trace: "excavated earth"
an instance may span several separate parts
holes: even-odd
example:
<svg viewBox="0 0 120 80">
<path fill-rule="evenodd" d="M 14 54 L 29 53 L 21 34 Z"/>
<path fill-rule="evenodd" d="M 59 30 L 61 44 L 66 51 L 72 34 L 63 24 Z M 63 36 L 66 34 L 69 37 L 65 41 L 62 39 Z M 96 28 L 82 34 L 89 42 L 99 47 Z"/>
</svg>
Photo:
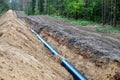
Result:
<svg viewBox="0 0 120 80">
<path fill-rule="evenodd" d="M 65 80 L 69 79 L 71 75 L 56 61 L 54 61 L 54 56 L 52 59 L 52 56 L 47 54 L 51 54 L 50 53 L 44 46 L 41 42 L 39 42 L 35 35 L 25 26 L 23 25 L 15 15 L 15 13 L 11 10 L 8 11 L 8 12 L 1 17 L 0 18 L 0 80 Z"/>
<path fill-rule="evenodd" d="M 42 16 L 24 16 L 22 12 L 16 11 L 18 18 L 22 20 L 27 27 L 31 27 L 43 36 L 45 40 L 49 42 L 52 45 L 67 59 L 79 70 L 89 79 L 87 80 L 120 80 L 120 34 L 113 34 L 101 33 L 97 31 L 95 31 L 94 27 L 84 27 L 72 25 L 64 21 L 51 18 L 52 17 Z"/>
</svg>

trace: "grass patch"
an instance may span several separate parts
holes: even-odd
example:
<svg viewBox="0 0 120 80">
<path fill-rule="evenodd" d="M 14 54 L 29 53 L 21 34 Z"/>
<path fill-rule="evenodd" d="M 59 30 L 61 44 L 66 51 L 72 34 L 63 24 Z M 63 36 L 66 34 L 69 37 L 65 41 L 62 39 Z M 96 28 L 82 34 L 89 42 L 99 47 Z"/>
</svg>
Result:
<svg viewBox="0 0 120 80">
<path fill-rule="evenodd" d="M 61 16 L 50 16 L 56 19 L 60 19 L 65 21 L 71 24 L 78 25 L 87 26 L 88 25 L 92 25 L 96 24 L 96 23 L 92 21 L 82 20 L 78 20 L 72 19 L 64 18 Z"/>
<path fill-rule="evenodd" d="M 89 25 L 93 25 L 96 24 L 96 23 L 92 21 L 80 20 L 69 20 L 69 23 L 72 24 L 85 26 Z"/>
<path fill-rule="evenodd" d="M 98 26 L 96 28 L 97 31 L 107 33 L 120 33 L 120 30 L 117 29 L 112 27 L 108 27 Z"/>
<path fill-rule="evenodd" d="M 63 19 L 63 17 L 61 16 L 53 16 L 53 18 L 59 19 Z"/>
<path fill-rule="evenodd" d="M 1 17 L 3 15 L 1 14 L 0 14 Z"/>
</svg>

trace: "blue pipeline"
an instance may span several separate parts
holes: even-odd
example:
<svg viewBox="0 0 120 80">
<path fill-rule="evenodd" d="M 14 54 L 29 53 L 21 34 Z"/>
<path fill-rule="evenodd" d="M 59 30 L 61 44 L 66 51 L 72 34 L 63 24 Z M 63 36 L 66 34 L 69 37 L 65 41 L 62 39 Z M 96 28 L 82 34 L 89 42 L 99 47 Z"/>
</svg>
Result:
<svg viewBox="0 0 120 80">
<path fill-rule="evenodd" d="M 34 30 L 31 28 L 30 29 L 37 37 L 49 50 L 55 55 L 58 56 L 62 55 L 61 54 L 55 50 L 52 46 L 43 39 L 40 34 L 39 34 Z"/>
<path fill-rule="evenodd" d="M 86 80 L 88 79 L 84 77 L 72 64 L 66 60 L 62 60 L 61 63 L 61 65 L 65 67 L 68 71 L 69 72 L 71 73 L 75 80 Z"/>
<path fill-rule="evenodd" d="M 74 67 L 71 63 L 64 59 L 61 61 L 61 65 L 67 69 L 67 71 L 69 71 L 71 73 L 75 80 L 87 80 L 87 78 L 86 78 Z M 56 51 L 53 47 L 42 38 L 40 34 L 39 34 L 34 30 L 31 28 L 30 29 L 37 37 L 51 52 L 55 55 L 60 57 L 62 55 L 60 53 Z"/>
</svg>

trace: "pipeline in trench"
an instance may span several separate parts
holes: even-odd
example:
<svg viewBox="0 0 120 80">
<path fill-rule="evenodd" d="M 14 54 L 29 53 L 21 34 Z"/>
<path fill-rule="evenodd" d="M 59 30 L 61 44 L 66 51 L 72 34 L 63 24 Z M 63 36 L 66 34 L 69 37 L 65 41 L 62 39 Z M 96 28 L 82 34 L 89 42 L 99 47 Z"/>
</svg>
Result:
<svg viewBox="0 0 120 80">
<path fill-rule="evenodd" d="M 116 75 L 118 73 L 119 73 L 120 68 L 118 63 L 110 60 L 109 59 L 105 59 L 99 58 L 100 56 L 98 55 L 98 58 L 94 55 L 93 54 L 88 52 L 87 54 L 80 56 L 82 55 L 75 54 L 77 53 L 75 52 L 78 51 L 78 47 L 77 50 L 76 50 L 76 47 L 71 49 L 71 47 L 69 50 L 69 45 L 65 46 L 66 45 L 62 45 L 61 46 L 63 38 L 59 43 L 57 36 L 56 38 L 54 35 L 50 35 L 52 34 L 49 30 L 51 29 L 46 29 L 46 26 L 40 23 L 39 26 L 36 22 L 38 21 L 31 21 L 32 17 L 31 19 L 25 18 L 22 20 L 25 21 L 25 26 L 31 26 L 33 28 L 34 26 L 34 31 L 39 35 L 37 32 L 38 32 L 40 31 L 36 31 L 40 29 L 37 28 L 41 28 L 41 30 L 44 26 L 44 30 L 41 32 L 40 33 L 40 36 L 42 36 L 43 42 L 46 48 L 50 49 L 48 50 L 53 50 L 52 53 L 54 55 L 56 55 L 61 59 L 60 62 L 62 66 L 66 66 L 64 65 L 66 64 L 62 63 L 62 60 L 66 60 L 67 59 L 66 63 L 68 61 L 70 61 L 70 66 L 72 62 L 72 66 L 73 65 L 87 77 L 87 79 L 92 80 L 102 80 L 100 79 L 105 80 L 120 80 L 115 78 L 120 76 Z M 49 45 L 49 42 L 52 46 L 51 47 L 47 47 L 45 44 Z M 85 52 L 81 52 L 78 54 L 82 54 Z M 80 80 L 78 79 L 74 77 L 75 80 Z M 74 74 L 69 71 L 72 75 Z M 58 36 L 60 40 L 61 37 Z M 40 38 L 38 35 L 37 37 L 39 37 L 38 39 Z M 55 58 L 56 60 L 56 56 L 54 56 Z M 22 24 L 21 20 L 20 23 Z M 40 24 L 42 25 L 40 27 Z M 53 45 L 54 47 L 54 48 L 52 47 Z M 66 42 L 66 37 L 65 40 Z M 62 57 L 63 56 L 65 57 Z"/>
<path fill-rule="evenodd" d="M 54 49 L 51 45 L 42 38 L 40 34 L 39 34 L 34 30 L 31 28 L 29 28 L 37 37 L 45 46 L 46 47 L 51 51 L 53 55 L 58 56 L 61 60 L 61 64 L 67 71 L 71 73 L 71 74 L 74 78 L 76 80 L 87 80 L 87 78 L 79 71 L 67 60 L 63 57 L 62 56 L 59 52 Z"/>
</svg>

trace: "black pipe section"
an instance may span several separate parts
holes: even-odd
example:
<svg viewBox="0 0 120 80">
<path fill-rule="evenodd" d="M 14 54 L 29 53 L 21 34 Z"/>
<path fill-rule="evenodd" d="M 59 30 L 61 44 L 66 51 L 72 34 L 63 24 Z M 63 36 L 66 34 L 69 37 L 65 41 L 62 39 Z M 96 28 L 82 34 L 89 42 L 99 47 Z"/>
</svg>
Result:
<svg viewBox="0 0 120 80">
<path fill-rule="evenodd" d="M 75 80 L 86 80 L 88 79 L 84 77 L 72 64 L 63 58 L 62 57 L 60 53 L 56 51 L 53 47 L 42 38 L 40 34 L 39 34 L 34 30 L 31 28 L 30 29 L 37 37 L 51 52 L 55 55 L 61 58 L 62 58 L 61 63 L 61 65 L 67 69 L 67 71 L 71 73 Z"/>
<path fill-rule="evenodd" d="M 71 73 L 75 80 L 88 80 L 81 74 L 82 73 L 78 71 L 71 63 L 66 60 L 62 60 L 61 63 L 61 65 L 65 67 L 67 70 L 67 71 Z"/>
<path fill-rule="evenodd" d="M 46 47 L 55 55 L 58 56 L 62 55 L 57 51 L 48 43 L 42 38 L 40 34 L 39 34 L 34 30 L 31 28 L 30 29 L 37 37 L 45 46 Z"/>
</svg>

